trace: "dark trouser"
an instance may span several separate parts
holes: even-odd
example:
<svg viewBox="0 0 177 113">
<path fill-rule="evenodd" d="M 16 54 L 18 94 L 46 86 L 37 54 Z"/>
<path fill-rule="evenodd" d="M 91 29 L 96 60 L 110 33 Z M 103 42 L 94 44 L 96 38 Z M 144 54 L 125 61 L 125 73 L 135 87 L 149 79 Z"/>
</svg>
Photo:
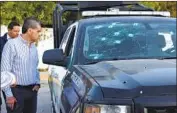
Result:
<svg viewBox="0 0 177 113">
<path fill-rule="evenodd" d="M 33 89 L 32 85 L 31 87 L 25 87 L 18 86 L 11 88 L 13 94 L 17 101 L 17 103 L 15 103 L 15 106 L 13 110 L 11 110 L 8 106 L 7 109 L 7 113 L 36 113 L 37 107 L 37 93 L 36 91 L 32 91 L 32 87 Z"/>
<path fill-rule="evenodd" d="M 2 91 L 3 97 L 6 104 L 6 96 L 4 91 Z M 6 108 L 7 110 L 7 105 Z"/>
<path fill-rule="evenodd" d="M 2 94 L 5 102 L 6 104 L 6 96 L 4 91 L 2 91 Z M 2 104 L 2 95 L 1 97 L 1 106 Z M 7 105 L 6 108 L 7 110 Z"/>
</svg>

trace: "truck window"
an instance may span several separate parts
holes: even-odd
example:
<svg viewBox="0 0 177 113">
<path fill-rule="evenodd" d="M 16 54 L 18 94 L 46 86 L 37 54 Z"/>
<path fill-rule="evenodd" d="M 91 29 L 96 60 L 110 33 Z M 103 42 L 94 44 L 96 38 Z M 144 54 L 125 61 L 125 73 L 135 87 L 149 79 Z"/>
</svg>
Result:
<svg viewBox="0 0 177 113">
<path fill-rule="evenodd" d="M 63 38 L 60 48 L 63 49 L 64 54 L 67 56 L 69 56 L 72 50 L 72 46 L 74 37 L 75 35 L 75 31 L 76 27 L 74 26 L 72 27 L 71 27 L 68 29 L 66 31 Z"/>
<path fill-rule="evenodd" d="M 162 22 L 158 22 L 147 20 L 143 22 L 138 22 L 134 21 L 130 22 L 129 21 L 125 22 L 121 22 L 116 20 L 114 21 L 107 22 L 94 23 L 87 25 L 85 32 L 85 38 L 84 42 L 83 53 L 86 59 L 92 60 L 96 60 L 117 59 L 133 59 L 140 58 L 138 59 L 153 58 L 174 57 L 176 56 L 176 36 L 175 38 L 176 30 L 175 21 L 169 21 L 161 23 Z"/>
<path fill-rule="evenodd" d="M 65 50 L 69 37 L 70 31 L 71 33 L 71 28 L 68 28 L 65 33 L 62 40 L 60 47 L 62 50 L 63 48 L 63 52 L 65 52 Z"/>
<path fill-rule="evenodd" d="M 74 25 L 73 27 L 70 34 L 68 42 L 66 48 L 66 55 L 69 56 L 71 55 L 73 47 L 73 42 L 75 34 L 76 27 Z"/>
</svg>

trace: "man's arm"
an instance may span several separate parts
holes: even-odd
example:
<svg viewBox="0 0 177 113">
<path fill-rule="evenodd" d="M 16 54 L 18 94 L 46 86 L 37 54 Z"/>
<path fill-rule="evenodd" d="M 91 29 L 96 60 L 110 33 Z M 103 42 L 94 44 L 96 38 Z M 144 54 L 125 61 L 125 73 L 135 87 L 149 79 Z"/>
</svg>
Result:
<svg viewBox="0 0 177 113">
<path fill-rule="evenodd" d="M 36 48 L 36 58 L 35 56 L 36 60 L 36 84 L 33 88 L 32 90 L 34 91 L 38 91 L 40 87 L 40 75 L 38 69 L 38 65 L 39 63 L 38 52 Z"/>
<path fill-rule="evenodd" d="M 5 45 L 2 52 L 1 67 L 1 72 L 5 71 L 10 72 L 11 72 L 12 68 L 13 59 L 15 55 L 15 51 L 14 50 L 16 49 L 14 49 L 12 41 L 8 41 Z M 13 95 L 11 91 L 10 86 L 7 86 L 7 87 L 2 90 L 5 92 L 5 93 L 7 97 L 12 97 Z"/>
<path fill-rule="evenodd" d="M 36 84 L 39 84 L 40 86 L 40 74 L 38 70 L 39 61 L 38 52 L 36 48 L 36 56 L 37 60 L 36 65 L 36 76 L 37 80 L 36 78 Z"/>
<path fill-rule="evenodd" d="M 32 90 L 34 91 L 38 91 L 40 87 L 40 77 L 38 69 L 36 69 L 36 84 L 33 88 Z"/>
</svg>

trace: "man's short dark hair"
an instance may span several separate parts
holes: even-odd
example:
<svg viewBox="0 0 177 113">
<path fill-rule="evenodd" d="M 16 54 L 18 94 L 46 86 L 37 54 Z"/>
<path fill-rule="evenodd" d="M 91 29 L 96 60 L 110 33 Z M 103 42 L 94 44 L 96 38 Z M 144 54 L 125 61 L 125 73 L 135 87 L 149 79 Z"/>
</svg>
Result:
<svg viewBox="0 0 177 113">
<path fill-rule="evenodd" d="M 15 21 L 13 21 L 9 23 L 8 28 L 8 29 L 12 30 L 14 26 L 19 26 L 21 25 L 17 22 Z"/>
<path fill-rule="evenodd" d="M 22 33 L 26 33 L 29 28 L 33 28 L 33 29 L 37 27 L 37 25 L 40 25 L 41 26 L 40 20 L 39 22 L 36 18 L 32 17 L 29 17 L 25 19 L 24 22 L 24 23 L 22 27 Z"/>
</svg>

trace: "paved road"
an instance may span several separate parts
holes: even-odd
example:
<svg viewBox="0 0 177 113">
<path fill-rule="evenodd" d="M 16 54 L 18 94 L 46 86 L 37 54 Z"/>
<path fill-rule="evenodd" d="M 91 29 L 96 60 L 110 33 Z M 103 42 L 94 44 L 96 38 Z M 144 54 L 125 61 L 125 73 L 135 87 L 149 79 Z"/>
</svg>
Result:
<svg viewBox="0 0 177 113">
<path fill-rule="evenodd" d="M 48 84 L 46 80 L 42 80 L 44 81 L 41 81 L 41 87 L 38 93 L 38 108 L 37 113 L 51 113 L 51 105 L 50 94 Z M 4 100 L 3 102 L 2 109 L 1 113 L 7 113 L 5 109 Z"/>
</svg>

